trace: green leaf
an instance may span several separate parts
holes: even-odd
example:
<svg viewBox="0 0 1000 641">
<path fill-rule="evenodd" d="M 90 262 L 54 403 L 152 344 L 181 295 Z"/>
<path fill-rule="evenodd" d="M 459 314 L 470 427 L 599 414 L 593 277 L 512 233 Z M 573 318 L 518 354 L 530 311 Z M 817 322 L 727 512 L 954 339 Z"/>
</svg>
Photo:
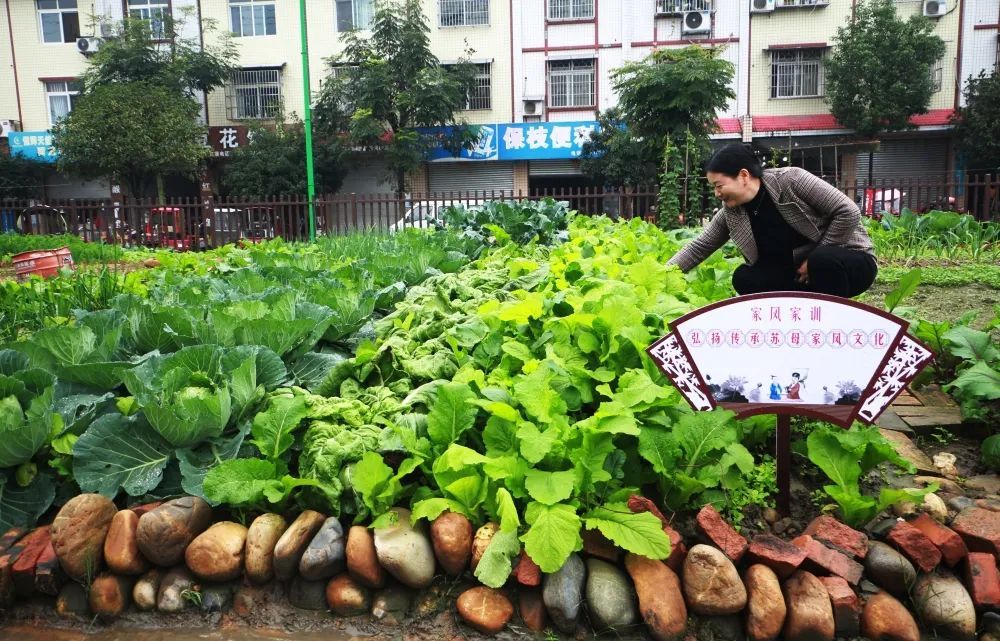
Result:
<svg viewBox="0 0 1000 641">
<path fill-rule="evenodd" d="M 428 435 L 434 443 L 445 445 L 452 443 L 457 443 L 462 433 L 472 426 L 478 413 L 478 409 L 474 403 L 475 395 L 467 384 L 448 383 L 438 387 L 436 400 L 428 415 Z"/>
<path fill-rule="evenodd" d="M 885 306 L 887 311 L 891 312 L 904 300 L 915 292 L 921 280 L 922 273 L 920 268 L 914 268 L 909 271 L 900 278 L 899 283 L 896 287 L 885 295 L 884 300 Z"/>
<path fill-rule="evenodd" d="M 808 457 L 815 464 L 838 486 L 842 488 L 856 488 L 861 474 L 861 465 L 857 454 L 843 447 L 835 436 L 828 431 L 816 429 L 807 436 Z"/>
<path fill-rule="evenodd" d="M 280 489 L 283 484 L 277 478 L 277 469 L 272 462 L 261 459 L 242 458 L 224 461 L 210 470 L 205 477 L 203 486 L 205 497 L 214 504 L 226 504 L 232 506 L 258 506 L 262 504 L 267 490 L 276 487 Z"/>
<path fill-rule="evenodd" d="M 639 437 L 639 454 L 652 465 L 654 471 L 660 475 L 669 475 L 674 471 L 676 459 L 680 453 L 678 444 L 671 430 L 657 425 L 645 425 L 641 431 Z"/>
<path fill-rule="evenodd" d="M 597 529 L 606 537 L 620 547 L 630 552 L 652 559 L 666 559 L 670 553 L 670 539 L 663 530 L 661 521 L 650 512 L 632 513 L 625 504 L 609 504 L 593 510 L 583 516 L 586 529 Z"/>
<path fill-rule="evenodd" d="M 533 502 L 528 505 L 525 517 L 530 529 L 521 537 L 526 552 L 539 566 L 543 573 L 553 573 L 559 570 L 571 553 L 582 549 L 582 540 L 580 535 L 581 521 L 573 506 L 562 504 L 547 506 L 537 502 Z"/>
<path fill-rule="evenodd" d="M 127 418 L 119 414 L 108 414 L 97 419 L 73 446 L 73 477 L 84 492 L 96 492 L 112 499 L 122 488 L 129 496 L 141 496 L 153 490 L 162 480 L 165 467 L 172 457 L 174 448 L 158 434 L 139 416 Z"/>
<path fill-rule="evenodd" d="M 451 499 L 435 497 L 416 502 L 412 507 L 411 518 L 412 524 L 421 519 L 433 521 L 439 517 L 444 511 L 449 511 L 469 517 L 468 512 L 462 504 Z"/>
<path fill-rule="evenodd" d="M 549 428 L 541 433 L 533 423 L 522 423 L 519 427 L 516 434 L 520 444 L 520 455 L 531 464 L 536 464 L 544 458 L 551 450 L 553 446 L 560 438 L 560 432 L 558 428 Z"/>
<path fill-rule="evenodd" d="M 988 363 L 994 363 L 1000 359 L 1000 352 L 988 332 L 980 331 L 964 325 L 960 325 L 944 333 L 943 337 L 952 344 L 951 353 L 963 359 L 975 361 L 984 361 Z"/>
<path fill-rule="evenodd" d="M 482 584 L 495 588 L 500 588 L 505 584 L 512 571 L 512 560 L 520 554 L 521 546 L 517 536 L 516 530 L 512 531 L 501 530 L 495 533 L 475 570 L 475 576 Z"/>
<path fill-rule="evenodd" d="M 497 490 L 496 496 L 497 514 L 500 524 L 500 530 L 507 532 L 516 532 L 520 525 L 520 521 L 514 501 L 509 491 L 505 488 L 501 488 Z"/>
<path fill-rule="evenodd" d="M 304 396 L 272 396 L 270 403 L 265 411 L 258 414 L 254 417 L 252 430 L 253 442 L 261 452 L 264 457 L 273 462 L 278 462 L 294 441 L 293 434 L 299 427 L 302 420 L 309 416 L 309 410 Z"/>
<path fill-rule="evenodd" d="M 182 477 L 181 486 L 189 495 L 205 498 L 203 486 L 204 478 L 211 469 L 224 461 L 236 458 L 251 427 L 249 423 L 245 423 L 236 435 L 219 437 L 210 439 L 193 449 L 189 448 L 180 449 L 176 451 L 180 472 Z"/>
<path fill-rule="evenodd" d="M 28 487 L 18 487 L 11 471 L 4 471 L 0 476 L 0 531 L 6 532 L 13 527 L 30 527 L 34 525 L 39 517 L 49 509 L 55 497 L 55 485 L 51 477 L 46 474 L 38 474 Z"/>
<path fill-rule="evenodd" d="M 525 486 L 531 498 L 546 505 L 553 505 L 570 498 L 575 488 L 575 474 L 573 470 L 551 472 L 529 469 L 525 476 Z"/>
<path fill-rule="evenodd" d="M 992 368 L 984 362 L 980 361 L 964 371 L 949 385 L 975 397 L 990 400 L 1000 399 L 1000 372 Z"/>
</svg>

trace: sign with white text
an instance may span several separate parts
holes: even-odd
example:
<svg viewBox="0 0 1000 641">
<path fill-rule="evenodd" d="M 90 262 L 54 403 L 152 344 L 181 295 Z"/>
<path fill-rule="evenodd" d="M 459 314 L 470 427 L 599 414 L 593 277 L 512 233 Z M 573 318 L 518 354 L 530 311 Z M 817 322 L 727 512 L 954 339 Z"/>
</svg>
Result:
<svg viewBox="0 0 1000 641">
<path fill-rule="evenodd" d="M 21 132 L 10 132 L 8 140 L 11 155 L 18 155 L 28 159 L 46 163 L 55 163 L 59 155 L 52 143 L 52 134 L 48 131 L 25 131 Z"/>
<path fill-rule="evenodd" d="M 583 144 L 590 139 L 590 134 L 600 129 L 597 121 L 570 121 L 566 122 L 539 122 L 475 125 L 479 131 L 478 141 L 470 150 L 462 150 L 457 157 L 442 148 L 436 148 L 428 154 L 428 161 L 503 161 L 526 160 L 559 160 L 576 159 L 581 156 Z M 451 129 L 446 127 L 417 129 L 422 133 L 447 135 Z"/>
<path fill-rule="evenodd" d="M 670 323 L 671 332 L 648 348 L 648 353 L 697 411 L 722 406 L 742 416 L 765 413 L 810 415 L 847 427 L 855 420 L 871 424 L 934 354 L 921 343 L 906 334 L 907 323 L 892 314 L 846 299 L 831 296 L 793 292 L 778 292 L 733 298 L 692 312 Z"/>
</svg>

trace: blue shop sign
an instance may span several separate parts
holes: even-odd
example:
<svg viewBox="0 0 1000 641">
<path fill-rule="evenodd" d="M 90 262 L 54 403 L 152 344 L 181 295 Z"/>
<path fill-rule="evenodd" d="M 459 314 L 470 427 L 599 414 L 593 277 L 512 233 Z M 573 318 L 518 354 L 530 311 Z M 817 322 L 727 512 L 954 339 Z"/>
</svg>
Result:
<svg viewBox="0 0 1000 641">
<path fill-rule="evenodd" d="M 538 122 L 479 125 L 480 136 L 477 145 L 470 150 L 463 150 L 457 158 L 442 148 L 435 149 L 428 156 L 429 161 L 538 160 L 558 160 L 575 159 L 581 157 L 583 144 L 589 140 L 591 134 L 599 129 L 598 121 L 569 121 L 565 122 Z M 420 129 L 421 133 L 448 135 L 450 127 Z"/>
<path fill-rule="evenodd" d="M 58 153 L 52 144 L 52 134 L 48 131 L 24 131 L 22 132 L 10 132 L 8 140 L 11 155 L 19 155 L 25 158 L 46 163 L 54 163 L 58 158 Z"/>
</svg>

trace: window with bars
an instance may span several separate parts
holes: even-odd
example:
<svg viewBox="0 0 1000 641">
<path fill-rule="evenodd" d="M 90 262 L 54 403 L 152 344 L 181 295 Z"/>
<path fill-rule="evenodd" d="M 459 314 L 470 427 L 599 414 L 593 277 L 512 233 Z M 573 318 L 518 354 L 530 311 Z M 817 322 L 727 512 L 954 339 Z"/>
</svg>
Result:
<svg viewBox="0 0 1000 641">
<path fill-rule="evenodd" d="M 548 0 L 548 18 L 552 20 L 575 19 L 589 19 L 594 17 L 594 0 Z"/>
<path fill-rule="evenodd" d="M 229 0 L 231 23 L 231 30 L 234 36 L 241 37 L 272 35 L 276 35 L 275 2 L 266 0 Z"/>
<path fill-rule="evenodd" d="M 591 107 L 595 105 L 595 68 L 594 59 L 582 60 L 550 61 L 548 65 L 548 83 L 549 107 Z"/>
<path fill-rule="evenodd" d="M 81 89 L 81 82 L 73 80 L 60 80 L 56 81 L 44 81 L 49 114 L 49 124 L 54 125 L 69 114 L 72 110 L 76 103 Z"/>
<path fill-rule="evenodd" d="M 657 0 L 656 7 L 657 14 L 679 14 L 690 11 L 714 11 L 714 0 Z"/>
<path fill-rule="evenodd" d="M 374 19 L 374 13 L 373 0 L 336 0 L 336 9 L 337 31 L 344 32 L 359 29 L 369 29 Z"/>
<path fill-rule="evenodd" d="M 489 0 L 439 0 L 439 12 L 440 18 L 439 23 L 441 27 L 489 25 Z"/>
<path fill-rule="evenodd" d="M 474 84 L 468 95 L 467 102 L 465 106 L 465 110 L 486 110 L 491 109 L 491 63 L 476 63 L 476 73 L 474 77 Z"/>
<path fill-rule="evenodd" d="M 941 91 L 943 84 L 943 73 L 944 69 L 943 64 L 943 60 L 939 60 L 930 65 L 929 75 L 932 88 L 932 92 L 937 92 Z"/>
<path fill-rule="evenodd" d="M 819 97 L 823 95 L 823 60 L 825 49 L 809 49 L 772 50 L 771 70 L 771 98 Z"/>
<path fill-rule="evenodd" d="M 792 7 L 815 6 L 824 6 L 829 4 L 829 0 L 776 0 L 776 7 Z"/>
<path fill-rule="evenodd" d="M 77 0 L 35 0 L 39 18 L 43 43 L 65 43 L 76 42 L 80 35 L 79 18 Z"/>
<path fill-rule="evenodd" d="M 166 25 L 170 15 L 170 5 L 169 0 L 127 0 L 127 9 L 130 17 L 145 21 L 149 24 L 150 32 L 153 39 L 166 39 Z"/>
<path fill-rule="evenodd" d="M 266 68 L 264 69 L 243 69 L 235 71 L 227 88 L 227 108 L 229 119 L 233 120 L 254 119 L 273 119 L 279 117 L 281 112 L 281 68 Z"/>
</svg>

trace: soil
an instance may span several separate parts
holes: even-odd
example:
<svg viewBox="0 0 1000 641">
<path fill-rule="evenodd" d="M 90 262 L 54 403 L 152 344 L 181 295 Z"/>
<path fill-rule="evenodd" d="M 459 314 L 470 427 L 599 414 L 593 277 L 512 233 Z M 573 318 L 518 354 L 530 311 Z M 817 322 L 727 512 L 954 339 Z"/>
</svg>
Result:
<svg viewBox="0 0 1000 641">
<path fill-rule="evenodd" d="M 943 287 L 928 285 L 920 285 L 915 292 L 901 303 L 901 307 L 916 307 L 917 313 L 911 320 L 927 320 L 936 322 L 957 320 L 959 316 L 968 312 L 977 312 L 977 317 L 972 326 L 981 330 L 994 316 L 994 306 L 1000 303 L 1000 290 L 975 284 L 953 287 Z M 872 306 L 880 308 L 884 306 L 884 296 L 897 285 L 877 282 L 858 300 Z"/>
</svg>

